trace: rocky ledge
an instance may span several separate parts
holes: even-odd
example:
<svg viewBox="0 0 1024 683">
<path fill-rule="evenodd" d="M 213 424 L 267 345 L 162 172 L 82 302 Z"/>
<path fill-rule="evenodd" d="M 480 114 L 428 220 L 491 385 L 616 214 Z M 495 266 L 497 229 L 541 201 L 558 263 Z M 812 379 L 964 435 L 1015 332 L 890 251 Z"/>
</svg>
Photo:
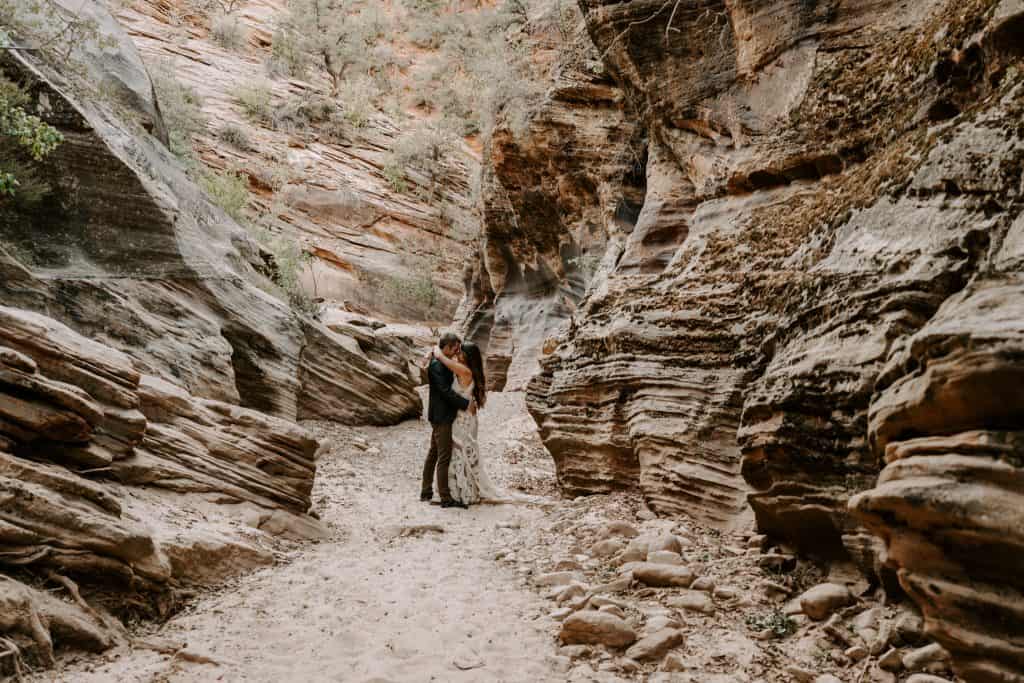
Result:
<svg viewBox="0 0 1024 683">
<path fill-rule="evenodd" d="M 65 141 L 34 171 L 43 182 L 43 201 L 30 205 L 6 198 L 0 209 L 0 638 L 0 673 L 16 673 L 19 661 L 51 664 L 60 648 L 104 649 L 129 638 L 121 622 L 136 617 L 167 617 L 195 587 L 223 581 L 228 575 L 274 562 L 274 550 L 287 541 L 321 538 L 329 530 L 309 513 L 318 442 L 294 420 L 317 417 L 354 424 L 391 424 L 420 413 L 410 340 L 353 327 L 331 327 L 292 311 L 266 277 L 270 265 L 248 233 L 207 199 L 161 142 L 163 127 L 148 75 L 130 41 L 101 6 L 88 3 L 80 7 L 96 20 L 95 42 L 72 50 L 74 68 L 54 69 L 42 53 L 9 51 L 0 56 L 2 74 L 25 87 L 34 112 L 60 131 Z"/>
<path fill-rule="evenodd" d="M 907 591 L 924 609 L 929 629 L 969 680 L 1017 680 L 1021 675 L 1014 497 L 1019 494 L 1020 376 L 1020 243 L 1024 141 L 1022 137 L 1024 6 L 1014 1 L 895 3 L 665 3 L 647 0 L 582 0 L 588 30 L 648 139 L 643 202 L 635 221 L 611 224 L 602 266 L 562 334 L 542 348 L 541 373 L 529 383 L 528 400 L 565 491 L 575 494 L 635 488 L 658 514 L 688 514 L 725 528 L 741 523 L 748 500 L 760 529 L 791 547 L 839 563 L 850 562 L 895 594 Z"/>
</svg>

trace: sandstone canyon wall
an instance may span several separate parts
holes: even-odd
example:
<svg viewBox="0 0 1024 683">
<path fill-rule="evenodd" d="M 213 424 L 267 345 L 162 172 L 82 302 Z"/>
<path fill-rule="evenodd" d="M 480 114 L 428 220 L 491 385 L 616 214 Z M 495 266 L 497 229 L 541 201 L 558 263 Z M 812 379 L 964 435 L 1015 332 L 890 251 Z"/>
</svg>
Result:
<svg viewBox="0 0 1024 683">
<path fill-rule="evenodd" d="M 634 221 L 643 198 L 643 158 L 646 146 L 641 128 L 626 115 L 623 93 L 603 67 L 590 39 L 580 30 L 577 35 L 562 36 L 552 30 L 535 29 L 530 41 L 537 68 L 536 79 L 549 86 L 542 103 L 538 104 L 527 129 L 516 134 L 506 126 L 498 127 L 484 152 L 481 187 L 481 235 L 476 259 L 465 273 L 465 297 L 456 316 L 456 325 L 486 350 L 488 382 L 494 389 L 522 390 L 537 371 L 544 344 L 568 323 L 605 253 L 618 223 Z"/>
<path fill-rule="evenodd" d="M 526 146 L 490 149 L 494 179 L 528 191 L 492 190 L 482 243 L 477 319 L 488 319 L 490 342 L 508 350 L 525 330 L 502 321 L 502 306 L 530 281 L 546 292 L 565 290 L 569 260 L 582 241 L 573 225 L 578 216 L 600 216 L 602 262 L 579 304 L 562 306 L 558 343 L 528 344 L 527 354 L 541 353 L 539 374 L 528 384 L 528 400 L 565 491 L 576 494 L 638 487 L 654 511 L 688 514 L 725 526 L 736 523 L 748 501 L 762 530 L 814 556 L 852 561 L 894 590 L 905 590 L 923 607 L 930 633 L 951 651 L 968 680 L 1021 680 L 1019 534 L 1021 392 L 1020 239 L 1024 201 L 1024 132 L 1019 128 L 1024 90 L 1024 7 L 1016 0 L 889 2 L 834 0 L 797 3 L 580 0 L 590 35 L 614 83 L 602 84 L 615 98 L 572 100 L 573 130 L 605 130 L 606 153 L 564 155 L 545 140 L 564 134 L 558 90 L 533 121 Z M 583 194 L 591 205 L 568 210 L 560 201 L 559 182 L 612 177 L 617 192 Z M 643 181 L 605 166 L 627 141 L 646 140 Z M 614 219 L 619 196 L 640 208 Z"/>
<path fill-rule="evenodd" d="M 439 324 L 449 321 L 462 295 L 462 268 L 471 251 L 477 223 L 469 180 L 480 164 L 470 148 L 462 145 L 436 165 L 436 179 L 414 169 L 406 169 L 407 190 L 397 192 L 388 179 L 388 156 L 403 131 L 392 115 L 373 110 L 367 122 L 330 133 L 289 123 L 279 125 L 247 116 L 237 97 L 244 89 L 268 88 L 268 109 L 308 105 L 329 91 L 326 77 L 312 69 L 303 77 L 270 77 L 264 64 L 271 58 L 273 36 L 287 14 L 289 3 L 279 0 L 239 3 L 234 15 L 245 34 L 245 44 L 237 50 L 222 46 L 213 37 L 214 5 L 178 0 L 167 2 L 137 1 L 116 4 L 115 14 L 149 66 L 165 70 L 199 97 L 205 120 L 195 138 L 196 151 L 205 167 L 244 174 L 253 195 L 249 212 L 278 232 L 291 233 L 313 258 L 304 275 L 304 288 L 322 299 L 348 303 L 353 309 L 404 320 L 421 320 Z M 247 141 L 242 145 L 225 143 L 224 129 L 240 130 Z M 429 288 L 431 296 L 402 296 L 410 288 Z M 385 13 L 400 11 L 400 3 L 381 4 Z M 400 42 L 400 34 L 386 37 Z"/>
<path fill-rule="evenodd" d="M 100 5 L 74 3 L 97 20 L 97 36 L 74 51 L 74 65 L 57 68 L 32 52 L 4 51 L 0 63 L 4 76 L 25 86 L 32 110 L 62 133 L 65 141 L 35 169 L 48 185 L 42 202 L 28 206 L 7 198 L 0 207 L 0 572 L 0 632 L 25 660 L 52 664 L 55 649 L 77 646 L 99 651 L 127 637 L 116 616 L 167 615 L 194 586 L 215 582 L 233 572 L 273 562 L 267 535 L 315 539 L 325 531 L 309 513 L 318 441 L 293 421 L 303 418 L 331 419 L 356 424 L 387 424 L 420 414 L 421 404 L 407 363 L 411 344 L 351 326 L 326 326 L 298 315 L 274 295 L 260 251 L 244 229 L 206 198 L 163 145 L 164 130 L 147 72 L 128 38 Z M 43 588 L 47 583 L 69 591 L 75 600 L 65 602 Z M 4 672 L 19 658 L 6 656 Z"/>
</svg>

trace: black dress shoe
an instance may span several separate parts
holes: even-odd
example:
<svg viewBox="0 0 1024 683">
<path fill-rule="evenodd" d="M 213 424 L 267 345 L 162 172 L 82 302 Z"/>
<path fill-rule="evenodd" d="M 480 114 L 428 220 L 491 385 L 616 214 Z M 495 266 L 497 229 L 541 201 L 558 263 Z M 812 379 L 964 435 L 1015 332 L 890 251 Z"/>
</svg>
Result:
<svg viewBox="0 0 1024 683">
<path fill-rule="evenodd" d="M 421 493 L 420 500 L 420 501 L 425 502 L 427 502 L 431 501 L 433 497 L 433 493 L 432 492 L 430 493 Z"/>
<path fill-rule="evenodd" d="M 459 501 L 453 500 L 445 500 L 447 501 L 442 501 L 441 506 L 443 508 L 455 508 L 468 509 L 468 505 Z"/>
</svg>

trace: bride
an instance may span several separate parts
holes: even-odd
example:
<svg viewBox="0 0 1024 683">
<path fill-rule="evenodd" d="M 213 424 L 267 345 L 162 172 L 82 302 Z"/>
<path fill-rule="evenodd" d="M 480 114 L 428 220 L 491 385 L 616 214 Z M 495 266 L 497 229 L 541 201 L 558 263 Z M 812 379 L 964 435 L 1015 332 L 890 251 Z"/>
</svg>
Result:
<svg viewBox="0 0 1024 683">
<path fill-rule="evenodd" d="M 491 481 L 481 461 L 478 440 L 478 416 L 467 411 L 459 411 L 452 428 L 452 454 L 449 470 L 449 486 L 452 498 L 467 505 L 482 502 L 501 502 L 502 497 Z M 475 399 L 480 409 L 485 408 L 487 395 L 482 355 L 478 346 L 472 343 L 464 343 L 454 358 L 448 358 L 438 346 L 433 349 L 433 356 L 451 370 L 456 378 L 454 389 L 466 399 Z"/>
</svg>

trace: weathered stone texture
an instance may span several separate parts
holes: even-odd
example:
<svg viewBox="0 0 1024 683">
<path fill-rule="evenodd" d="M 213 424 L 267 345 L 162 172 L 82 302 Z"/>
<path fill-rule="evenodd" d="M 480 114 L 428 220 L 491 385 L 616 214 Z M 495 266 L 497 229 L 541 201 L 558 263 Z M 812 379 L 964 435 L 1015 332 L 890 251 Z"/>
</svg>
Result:
<svg viewBox="0 0 1024 683">
<path fill-rule="evenodd" d="M 528 405 L 555 460 L 562 489 L 574 494 L 637 487 L 658 513 L 688 513 L 725 526 L 736 520 L 747 498 L 762 530 L 809 553 L 853 561 L 891 586 L 891 570 L 926 613 L 930 632 L 947 648 L 968 680 L 1015 680 L 1021 675 L 1016 514 L 1021 382 L 1020 318 L 1024 192 L 1023 80 L 1024 9 L 1019 2 L 696 2 L 581 0 L 590 32 L 647 138 L 645 200 L 634 224 L 614 225 L 602 267 L 556 345 L 551 343 L 528 390 Z M 877 483 L 882 453 L 890 461 Z"/>
</svg>

